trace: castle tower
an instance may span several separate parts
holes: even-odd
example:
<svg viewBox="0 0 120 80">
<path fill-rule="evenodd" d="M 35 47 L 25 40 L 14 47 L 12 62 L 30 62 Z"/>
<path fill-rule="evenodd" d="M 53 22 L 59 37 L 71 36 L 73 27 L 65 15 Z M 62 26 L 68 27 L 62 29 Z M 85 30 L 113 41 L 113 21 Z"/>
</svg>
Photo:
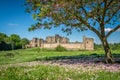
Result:
<svg viewBox="0 0 120 80">
<path fill-rule="evenodd" d="M 83 38 L 83 42 L 84 48 L 86 51 L 86 36 L 84 34 Z"/>
<path fill-rule="evenodd" d="M 50 36 L 46 37 L 46 41 L 47 43 L 51 43 L 52 42 L 52 38 L 53 37 Z"/>
<path fill-rule="evenodd" d="M 40 43 L 39 47 L 43 48 L 44 46 L 44 40 L 43 39 L 39 39 L 40 42 L 39 45 Z"/>
<path fill-rule="evenodd" d="M 60 43 L 60 39 L 58 37 L 57 42 L 58 46 Z"/>
<path fill-rule="evenodd" d="M 38 39 L 37 38 L 33 38 L 32 43 L 32 47 L 37 47 L 37 41 Z"/>
<path fill-rule="evenodd" d="M 37 39 L 37 47 L 41 47 L 40 46 L 41 42 L 40 44 L 40 39 Z"/>
<path fill-rule="evenodd" d="M 83 39 L 84 49 L 87 50 L 94 50 L 94 39 L 92 38 L 86 38 L 84 35 Z"/>
</svg>

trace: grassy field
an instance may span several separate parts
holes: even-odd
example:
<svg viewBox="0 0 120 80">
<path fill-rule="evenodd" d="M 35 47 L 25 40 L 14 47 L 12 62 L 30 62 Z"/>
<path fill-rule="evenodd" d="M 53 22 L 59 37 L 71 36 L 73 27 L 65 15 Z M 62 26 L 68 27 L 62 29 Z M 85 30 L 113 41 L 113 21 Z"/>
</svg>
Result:
<svg viewBox="0 0 120 80">
<path fill-rule="evenodd" d="M 41 50 L 38 48 L 33 48 L 29 49 L 22 50 L 6 51 L 1 51 L 0 54 L 0 80 L 120 80 L 120 65 L 118 64 L 107 65 L 107 64 L 90 62 L 88 62 L 97 58 L 103 58 L 104 56 L 104 51 L 72 51 L 58 52 L 54 50 L 49 50 L 43 49 L 45 50 Z M 117 51 L 112 51 L 115 58 L 120 58 L 120 50 L 115 50 Z M 85 62 L 87 62 L 88 63 L 83 63 Z M 116 72 L 115 70 L 116 68 Z M 83 62 L 82 61 L 83 59 Z M 103 67 L 104 66 L 106 67 Z"/>
</svg>

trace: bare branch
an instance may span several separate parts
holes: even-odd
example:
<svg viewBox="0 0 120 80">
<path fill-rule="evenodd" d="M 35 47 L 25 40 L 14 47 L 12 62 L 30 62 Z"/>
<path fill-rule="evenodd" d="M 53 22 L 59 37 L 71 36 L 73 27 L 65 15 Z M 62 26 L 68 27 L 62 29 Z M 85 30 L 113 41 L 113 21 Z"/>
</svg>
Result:
<svg viewBox="0 0 120 80">
<path fill-rule="evenodd" d="M 117 27 L 108 32 L 108 34 L 106 34 L 106 38 L 109 37 L 110 34 L 118 30 L 119 28 L 120 30 L 120 25 L 117 26 Z"/>
</svg>

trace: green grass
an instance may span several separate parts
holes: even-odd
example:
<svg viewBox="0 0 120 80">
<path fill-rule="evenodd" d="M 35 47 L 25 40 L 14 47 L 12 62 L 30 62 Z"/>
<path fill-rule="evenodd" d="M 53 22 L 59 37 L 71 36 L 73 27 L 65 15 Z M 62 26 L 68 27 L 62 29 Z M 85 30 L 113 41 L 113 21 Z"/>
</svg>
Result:
<svg viewBox="0 0 120 80">
<path fill-rule="evenodd" d="M 1 51 L 0 54 L 0 80 L 120 80 L 120 71 L 118 72 L 112 72 L 100 70 L 96 71 L 85 71 L 81 69 L 72 69 L 59 66 L 47 65 L 39 64 L 41 65 L 33 66 L 5 66 L 7 65 L 17 63 L 29 62 L 33 61 L 44 60 L 42 61 L 51 60 L 70 59 L 83 59 L 81 58 L 87 59 L 95 57 L 104 57 L 104 51 L 100 50 L 101 51 L 70 51 L 58 52 L 54 50 L 47 50 L 45 49 L 41 50 L 38 48 L 28 48 L 30 49 L 25 49 L 10 51 Z M 117 51 L 112 51 L 114 55 L 114 57 L 120 57 L 120 50 L 115 50 Z"/>
<path fill-rule="evenodd" d="M 26 50 L 20 49 L 22 50 L 7 51 L 1 51 L 0 54 L 0 65 L 12 63 L 25 62 L 27 62 L 39 60 L 45 60 L 60 59 L 67 59 L 71 58 L 69 59 L 73 58 L 71 59 L 76 58 L 74 59 L 79 58 L 77 59 L 84 57 L 89 57 L 91 55 L 95 55 L 96 57 L 103 56 L 104 58 L 104 51 L 70 51 L 58 52 L 54 50 L 48 50 L 44 49 L 44 51 L 42 50 L 37 49 L 39 48 L 30 48 L 28 49 L 24 49 Z M 115 50 L 117 51 L 113 51 L 113 54 L 118 54 L 117 56 L 115 55 L 113 56 L 120 57 L 120 50 Z M 8 54 L 12 54 L 13 55 L 8 55 Z"/>
<path fill-rule="evenodd" d="M 119 73 L 120 75 L 120 72 L 113 73 L 113 72 L 97 71 L 87 72 L 83 72 L 80 70 L 75 69 L 71 69 L 67 68 L 67 69 L 62 67 L 46 65 L 38 65 L 40 66 L 28 67 L 12 67 L 4 68 L 0 70 L 0 80 L 119 80 L 120 78 Z"/>
</svg>

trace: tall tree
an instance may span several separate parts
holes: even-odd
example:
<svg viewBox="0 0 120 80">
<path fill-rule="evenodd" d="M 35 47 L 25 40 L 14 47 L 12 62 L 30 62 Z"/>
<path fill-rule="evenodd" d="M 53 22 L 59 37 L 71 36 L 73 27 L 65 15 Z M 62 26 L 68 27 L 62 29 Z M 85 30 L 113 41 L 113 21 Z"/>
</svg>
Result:
<svg viewBox="0 0 120 80">
<path fill-rule="evenodd" d="M 10 37 L 12 50 L 16 49 L 14 48 L 17 47 L 20 45 L 20 40 L 21 40 L 19 36 L 20 35 L 14 34 L 13 33 Z"/>
<path fill-rule="evenodd" d="M 6 34 L 2 33 L 0 33 L 0 43 L 1 41 L 8 42 L 9 42 L 9 38 Z"/>
<path fill-rule="evenodd" d="M 58 27 L 59 25 L 63 24 L 66 26 L 62 30 L 68 33 L 72 33 L 70 32 L 74 29 L 78 29 L 76 30 L 81 31 L 88 29 L 92 31 L 99 37 L 101 41 L 105 52 L 106 60 L 107 63 L 113 63 L 112 55 L 107 38 L 114 32 L 120 28 L 120 0 L 26 0 L 26 11 L 31 13 L 34 19 L 38 21 L 37 23 L 32 25 L 30 29 L 29 27 L 30 32 L 32 30 L 38 29 L 43 27 L 49 29 L 54 26 L 54 27 Z M 110 28 L 108 27 L 112 28 L 112 30 L 108 32 L 105 32 L 105 28 Z"/>
<path fill-rule="evenodd" d="M 8 44 L 9 42 L 9 38 L 6 34 L 2 33 L 0 33 L 0 51 L 3 50 L 9 50 L 10 48 Z"/>
<path fill-rule="evenodd" d="M 24 39 L 21 39 L 22 48 L 25 48 L 25 44 L 26 46 L 29 42 L 30 41 L 26 38 L 22 38 Z"/>
</svg>

